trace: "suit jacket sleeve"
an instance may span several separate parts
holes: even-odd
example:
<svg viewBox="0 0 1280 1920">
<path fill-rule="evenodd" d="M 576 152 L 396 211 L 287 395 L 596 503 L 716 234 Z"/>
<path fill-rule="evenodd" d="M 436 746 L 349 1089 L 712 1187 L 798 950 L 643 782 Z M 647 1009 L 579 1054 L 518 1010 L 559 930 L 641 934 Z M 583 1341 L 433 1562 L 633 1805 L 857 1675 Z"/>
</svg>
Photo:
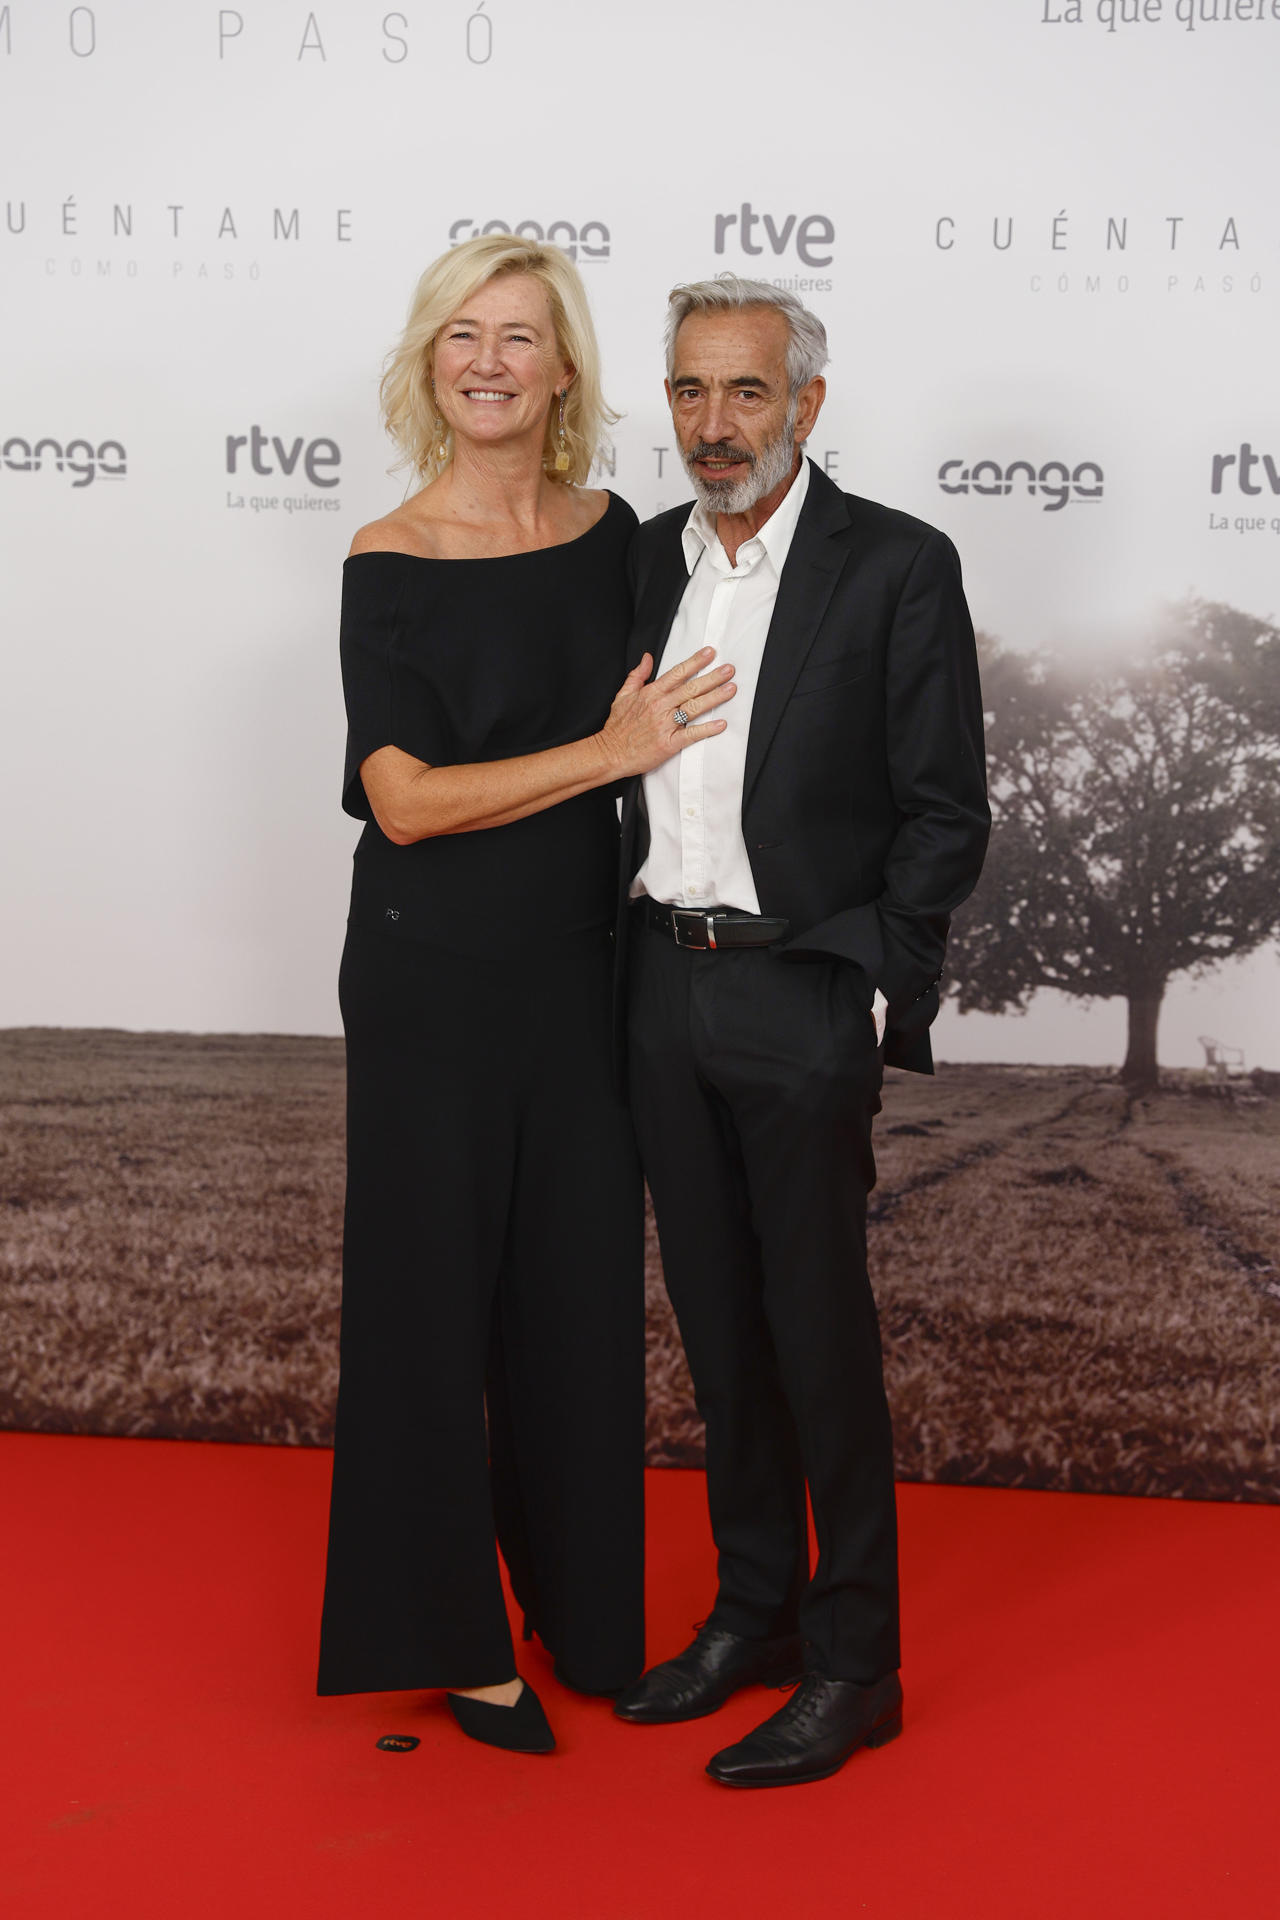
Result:
<svg viewBox="0 0 1280 1920">
<path fill-rule="evenodd" d="M 973 629 L 962 587 L 959 558 L 946 536 L 934 530 L 920 547 L 908 571 L 892 621 L 886 649 L 885 688 L 886 751 L 891 797 L 899 822 L 883 864 L 883 891 L 873 902 L 843 911 L 789 943 L 789 951 L 832 951 L 857 962 L 887 999 L 889 1024 L 908 1031 L 934 1017 L 951 912 L 971 892 L 980 872 L 991 823 L 986 794 L 982 703 Z"/>
</svg>

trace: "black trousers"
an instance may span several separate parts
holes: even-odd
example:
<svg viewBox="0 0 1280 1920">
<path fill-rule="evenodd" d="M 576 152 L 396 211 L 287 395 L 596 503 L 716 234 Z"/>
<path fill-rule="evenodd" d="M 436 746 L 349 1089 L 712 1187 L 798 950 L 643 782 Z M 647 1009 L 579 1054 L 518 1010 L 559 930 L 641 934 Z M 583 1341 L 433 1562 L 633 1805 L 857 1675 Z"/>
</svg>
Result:
<svg viewBox="0 0 1280 1920">
<path fill-rule="evenodd" d="M 802 1631 L 810 1670 L 868 1685 L 899 1665 L 896 1519 L 891 1426 L 884 1389 L 878 1320 L 866 1268 L 866 1199 L 875 1177 L 870 1128 L 880 1105 L 882 1065 L 862 974 L 842 960 L 788 960 L 771 949 L 683 951 L 635 918 L 630 991 L 629 1054 L 633 1114 L 656 1214 L 667 1284 L 683 1337 L 706 1434 L 708 1493 L 720 1574 L 713 1621 L 748 1638 Z M 805 1501 L 806 1482 L 814 1516 L 819 1558 L 810 1576 Z"/>
<path fill-rule="evenodd" d="M 348 1166 L 339 1401 L 318 1690 L 322 1693 L 501 1683 L 516 1667 L 499 1578 L 499 1545 L 519 1601 L 569 1684 L 602 1693 L 625 1685 L 643 1666 L 643 1466 L 644 1388 L 642 1188 L 630 1121 L 614 1090 L 610 1064 L 612 949 L 607 930 L 499 945 L 484 954 L 455 954 L 353 925 L 345 948 L 339 986 L 348 1048 Z"/>
</svg>

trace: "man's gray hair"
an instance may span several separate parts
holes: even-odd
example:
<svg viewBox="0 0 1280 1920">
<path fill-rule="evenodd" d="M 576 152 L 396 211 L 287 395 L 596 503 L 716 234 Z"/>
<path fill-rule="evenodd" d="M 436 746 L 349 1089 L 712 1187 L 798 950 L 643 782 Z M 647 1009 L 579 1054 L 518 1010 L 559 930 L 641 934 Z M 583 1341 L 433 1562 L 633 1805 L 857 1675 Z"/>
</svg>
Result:
<svg viewBox="0 0 1280 1920">
<path fill-rule="evenodd" d="M 791 293 L 766 281 L 744 278 L 728 271 L 710 280 L 679 285 L 670 292 L 665 332 L 666 361 L 668 378 L 674 377 L 676 339 L 681 323 L 693 313 L 771 307 L 781 312 L 787 322 L 789 335 L 786 358 L 789 387 L 792 396 L 822 372 L 828 361 L 827 335 L 823 323 Z"/>
</svg>

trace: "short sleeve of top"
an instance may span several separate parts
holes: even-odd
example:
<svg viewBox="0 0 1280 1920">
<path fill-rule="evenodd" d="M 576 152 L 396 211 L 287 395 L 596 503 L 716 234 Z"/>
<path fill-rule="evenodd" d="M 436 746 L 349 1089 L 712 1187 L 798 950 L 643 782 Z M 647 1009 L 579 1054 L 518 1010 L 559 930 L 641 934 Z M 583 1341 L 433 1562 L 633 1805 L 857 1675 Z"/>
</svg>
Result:
<svg viewBox="0 0 1280 1920">
<path fill-rule="evenodd" d="M 364 760 L 382 746 L 393 745 L 433 765 L 447 757 L 442 747 L 448 733 L 434 707 L 429 685 L 413 680 L 407 688 L 395 665 L 401 606 L 413 562 L 412 556 L 376 551 L 350 557 L 344 566 L 340 642 L 341 669 L 348 727 L 342 798 L 343 810 L 366 823 L 373 817 L 359 771 Z"/>
</svg>

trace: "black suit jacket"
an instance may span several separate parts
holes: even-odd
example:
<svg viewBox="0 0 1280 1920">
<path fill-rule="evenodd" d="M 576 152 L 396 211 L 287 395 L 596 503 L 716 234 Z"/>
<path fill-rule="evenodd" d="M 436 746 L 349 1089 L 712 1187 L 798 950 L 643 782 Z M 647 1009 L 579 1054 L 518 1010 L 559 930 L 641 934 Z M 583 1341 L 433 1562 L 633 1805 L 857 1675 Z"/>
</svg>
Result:
<svg viewBox="0 0 1280 1920">
<path fill-rule="evenodd" d="M 835 954 L 863 970 L 868 1007 L 878 986 L 888 1001 L 885 1062 L 931 1073 L 928 1027 L 935 1016 L 950 915 L 977 881 L 989 833 L 983 750 L 983 714 L 973 632 L 955 549 L 943 534 L 911 516 L 842 492 L 811 462 L 809 486 L 782 575 L 765 646 L 751 718 L 743 790 L 743 831 L 762 914 L 786 917 L 792 929 L 780 951 L 789 956 Z M 648 651 L 659 661 L 689 578 L 680 538 L 691 508 L 685 504 L 640 526 L 631 551 L 636 613 L 629 663 Z M 637 778 L 623 792 L 618 977 L 625 977 L 629 885 L 647 853 L 648 832 Z"/>
</svg>

